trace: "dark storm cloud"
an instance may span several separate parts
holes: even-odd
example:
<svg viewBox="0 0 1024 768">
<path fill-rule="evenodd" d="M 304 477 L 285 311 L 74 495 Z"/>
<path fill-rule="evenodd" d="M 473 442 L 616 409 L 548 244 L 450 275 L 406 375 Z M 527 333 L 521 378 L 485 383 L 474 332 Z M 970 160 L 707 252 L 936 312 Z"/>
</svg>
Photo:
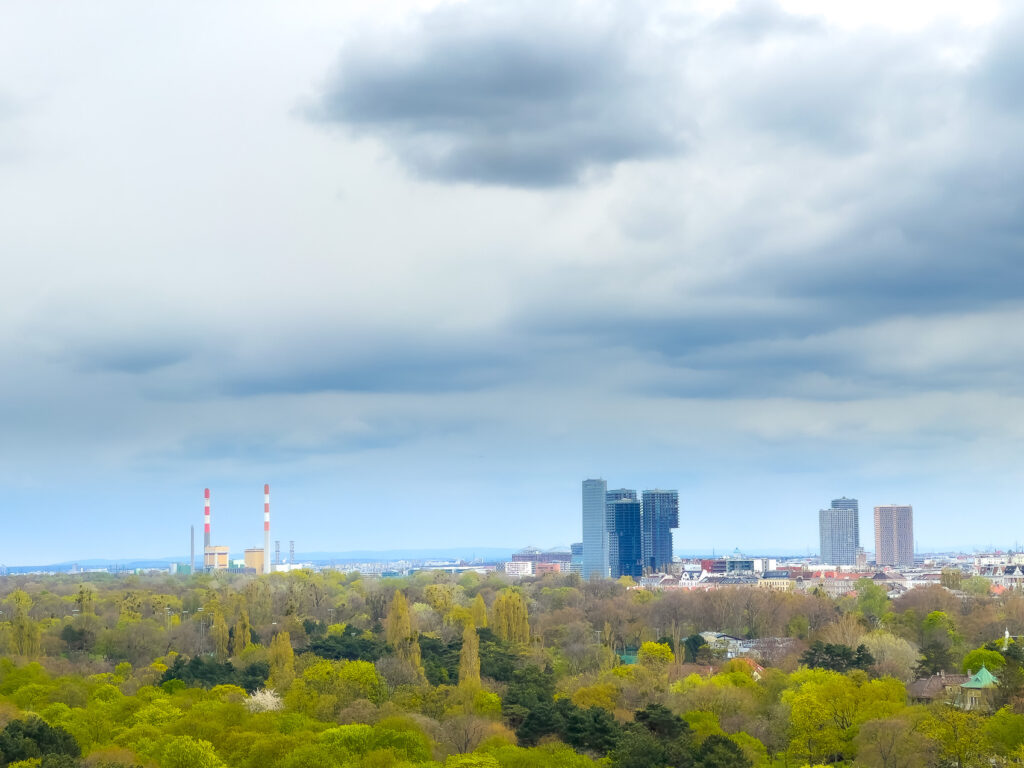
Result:
<svg viewBox="0 0 1024 768">
<path fill-rule="evenodd" d="M 539 4 L 462 3 L 419 17 L 408 37 L 396 34 L 349 44 L 313 116 L 381 138 L 411 171 L 434 180 L 528 187 L 547 187 L 574 183 L 589 170 L 627 161 L 668 155 L 682 150 L 682 126 L 677 122 L 671 71 L 660 70 L 657 83 L 633 32 L 639 18 L 575 18 Z"/>
</svg>

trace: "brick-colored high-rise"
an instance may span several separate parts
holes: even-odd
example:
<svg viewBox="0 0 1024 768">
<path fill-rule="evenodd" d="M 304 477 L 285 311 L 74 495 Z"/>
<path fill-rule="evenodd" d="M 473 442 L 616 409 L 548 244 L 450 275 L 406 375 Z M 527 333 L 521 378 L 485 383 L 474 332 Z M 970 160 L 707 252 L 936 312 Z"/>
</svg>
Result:
<svg viewBox="0 0 1024 768">
<path fill-rule="evenodd" d="M 914 561 L 913 509 L 911 505 L 874 506 L 875 554 L 876 564 L 880 566 L 912 566 Z"/>
</svg>

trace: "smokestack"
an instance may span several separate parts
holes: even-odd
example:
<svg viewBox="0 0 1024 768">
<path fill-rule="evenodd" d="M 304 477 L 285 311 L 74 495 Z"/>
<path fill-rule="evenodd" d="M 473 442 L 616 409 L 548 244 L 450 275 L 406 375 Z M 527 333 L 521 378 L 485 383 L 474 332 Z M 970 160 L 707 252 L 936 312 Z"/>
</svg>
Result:
<svg viewBox="0 0 1024 768">
<path fill-rule="evenodd" d="M 196 572 L 195 571 L 195 536 L 194 525 L 190 525 L 190 568 L 192 573 Z"/>
<path fill-rule="evenodd" d="M 211 546 L 211 523 L 210 500 L 210 491 L 207 487 L 204 491 L 204 557 L 206 549 Z"/>
<path fill-rule="evenodd" d="M 295 544 L 294 540 L 289 542 L 289 562 L 292 566 L 295 562 Z"/>
<path fill-rule="evenodd" d="M 278 565 L 281 564 L 281 556 L 280 552 L 281 546 L 280 548 L 281 543 L 280 540 L 275 540 L 275 552 L 274 563 Z"/>
<path fill-rule="evenodd" d="M 265 574 L 271 573 L 270 562 L 270 491 L 269 484 L 265 484 L 264 489 L 264 548 L 263 569 Z"/>
</svg>

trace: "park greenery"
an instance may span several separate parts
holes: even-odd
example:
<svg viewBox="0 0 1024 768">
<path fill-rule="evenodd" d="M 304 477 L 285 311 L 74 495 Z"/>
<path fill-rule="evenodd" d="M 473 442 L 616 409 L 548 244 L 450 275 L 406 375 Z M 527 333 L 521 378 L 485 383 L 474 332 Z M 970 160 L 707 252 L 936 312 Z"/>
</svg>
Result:
<svg viewBox="0 0 1024 768">
<path fill-rule="evenodd" d="M 865 578 L 845 597 L 738 586 L 707 591 L 646 592 L 627 582 L 581 582 L 574 575 L 550 575 L 513 584 L 499 574 L 421 572 L 405 579 L 365 578 L 354 573 L 300 571 L 265 576 L 236 574 L 12 576 L 0 579 L 0 768 L 113 768 L 120 765 L 171 768 L 409 768 L 416 766 L 442 768 L 746 768 L 832 765 L 901 768 L 1024 765 L 1024 647 L 1003 634 L 1024 635 L 1024 595 L 993 596 L 960 583 L 914 589 L 891 601 L 883 589 Z M 976 671 L 983 665 L 999 678 L 977 711 L 966 711 L 944 699 L 921 702 L 908 697 L 908 684 L 920 677 Z M 732 658 L 727 646 L 699 634 L 708 630 L 760 641 L 758 658 Z"/>
</svg>

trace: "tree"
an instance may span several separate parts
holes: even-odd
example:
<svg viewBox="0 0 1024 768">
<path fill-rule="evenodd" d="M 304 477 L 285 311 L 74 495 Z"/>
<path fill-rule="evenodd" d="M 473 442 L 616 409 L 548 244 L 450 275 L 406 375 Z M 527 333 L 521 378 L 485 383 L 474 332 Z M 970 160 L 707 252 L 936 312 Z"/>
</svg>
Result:
<svg viewBox="0 0 1024 768">
<path fill-rule="evenodd" d="M 702 635 L 696 633 L 691 635 L 683 642 L 684 650 L 684 660 L 689 663 L 697 663 L 698 657 L 702 648 L 707 650 L 708 646 Z"/>
<path fill-rule="evenodd" d="M 40 651 L 40 629 L 38 623 L 31 618 L 29 614 L 33 601 L 27 592 L 18 589 L 9 594 L 5 602 L 10 613 L 11 633 L 11 638 L 14 650 L 17 654 L 33 659 Z"/>
<path fill-rule="evenodd" d="M 232 655 L 238 657 L 251 643 L 251 630 L 248 613 L 244 610 L 242 610 L 234 627 L 232 638 L 231 647 Z"/>
<path fill-rule="evenodd" d="M 412 627 L 411 616 L 407 600 L 400 590 L 396 590 L 388 610 L 386 625 L 386 637 L 388 645 L 394 650 L 395 654 L 423 674 L 423 667 L 420 647 L 417 636 Z"/>
<path fill-rule="evenodd" d="M 643 643 L 640 648 L 638 654 L 638 662 L 644 666 L 659 671 L 665 670 L 675 659 L 674 655 L 669 645 L 665 643 L 657 643 L 648 641 Z"/>
<path fill-rule="evenodd" d="M 471 686 L 480 684 L 480 672 L 479 639 L 477 632 L 473 624 L 467 624 L 464 628 L 459 663 L 459 686 Z"/>
<path fill-rule="evenodd" d="M 913 723 L 903 718 L 869 720 L 861 726 L 854 741 L 857 755 L 857 764 L 870 768 L 924 768 L 932 763 L 936 745 L 916 729 Z"/>
<path fill-rule="evenodd" d="M 697 750 L 695 755 L 696 759 L 695 763 L 698 768 L 752 768 L 752 764 L 737 744 L 726 736 L 712 735 L 705 739 Z"/>
<path fill-rule="evenodd" d="M 875 660 L 874 669 L 880 675 L 888 675 L 907 682 L 912 679 L 919 654 L 911 643 L 884 630 L 878 630 L 868 634 L 864 638 L 864 644 Z"/>
<path fill-rule="evenodd" d="M 984 725 L 984 719 L 976 713 L 963 711 L 958 708 L 946 705 L 940 705 L 932 709 L 930 716 L 921 722 L 921 732 L 938 742 L 940 757 L 958 768 L 982 768 L 990 765 L 989 756 L 991 751 Z"/>
<path fill-rule="evenodd" d="M 80 754 L 80 747 L 74 737 L 64 728 L 51 726 L 40 718 L 34 716 L 24 720 L 12 720 L 0 733 L 0 755 L 5 762 L 12 762 L 42 757 L 46 755 L 65 755 L 76 759 Z"/>
<path fill-rule="evenodd" d="M 229 649 L 229 630 L 223 614 L 219 611 L 215 611 L 211 631 L 211 635 L 213 639 L 215 653 L 217 658 L 222 660 L 227 658 Z"/>
<path fill-rule="evenodd" d="M 820 668 L 842 673 L 855 669 L 867 670 L 875 663 L 875 659 L 864 644 L 859 645 L 855 650 L 846 645 L 827 643 L 816 641 L 810 647 L 800 658 L 800 662 L 810 668 Z"/>
<path fill-rule="evenodd" d="M 186 736 L 178 736 L 167 744 L 160 761 L 161 768 L 224 768 L 224 764 L 217 755 L 213 745 L 207 741 Z"/>
<path fill-rule="evenodd" d="M 474 624 L 478 628 L 486 628 L 488 625 L 486 604 L 482 595 L 478 593 L 472 602 L 470 607 L 470 611 Z"/>
<path fill-rule="evenodd" d="M 978 672 L 983 665 L 991 672 L 998 673 L 1006 664 L 1006 659 L 1002 654 L 997 651 L 984 648 L 978 648 L 966 654 L 961 665 L 961 669 L 967 674 L 972 674 Z"/>
<path fill-rule="evenodd" d="M 493 604 L 493 627 L 498 637 L 510 643 L 528 643 L 530 634 L 527 606 L 520 592 L 513 588 L 506 588 L 500 592 Z"/>
<path fill-rule="evenodd" d="M 278 692 L 285 692 L 291 684 L 295 677 L 294 658 L 294 653 L 288 632 L 279 632 L 271 641 L 268 652 L 270 670 L 268 684 Z"/>
<path fill-rule="evenodd" d="M 992 580 L 976 574 L 962 581 L 962 589 L 969 594 L 981 597 L 987 596 L 991 593 L 992 585 Z"/>
<path fill-rule="evenodd" d="M 857 607 L 871 623 L 876 624 L 885 615 L 889 608 L 889 601 L 886 591 L 869 578 L 863 578 L 856 581 L 857 601 Z"/>
<path fill-rule="evenodd" d="M 963 571 L 958 568 L 943 568 L 940 575 L 940 584 L 948 589 L 955 590 L 960 590 L 963 580 Z"/>
</svg>

